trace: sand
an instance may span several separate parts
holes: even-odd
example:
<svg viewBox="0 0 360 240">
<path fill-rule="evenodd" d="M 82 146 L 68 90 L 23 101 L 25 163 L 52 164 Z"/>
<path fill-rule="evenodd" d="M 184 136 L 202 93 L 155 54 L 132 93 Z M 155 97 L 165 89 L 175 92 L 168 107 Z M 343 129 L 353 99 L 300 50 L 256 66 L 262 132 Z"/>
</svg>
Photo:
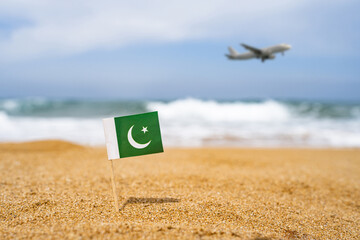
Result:
<svg viewBox="0 0 360 240">
<path fill-rule="evenodd" d="M 235 148 L 165 149 L 166 153 L 123 159 L 114 161 L 117 190 L 122 210 L 115 212 L 111 186 L 110 167 L 105 148 L 96 148 L 84 147 L 61 141 L 44 141 L 16 144 L 0 144 L 0 239 L 78 239 L 82 238 L 111 239 L 175 239 L 236 239 L 360 239 L 360 149 L 239 149 Z"/>
</svg>

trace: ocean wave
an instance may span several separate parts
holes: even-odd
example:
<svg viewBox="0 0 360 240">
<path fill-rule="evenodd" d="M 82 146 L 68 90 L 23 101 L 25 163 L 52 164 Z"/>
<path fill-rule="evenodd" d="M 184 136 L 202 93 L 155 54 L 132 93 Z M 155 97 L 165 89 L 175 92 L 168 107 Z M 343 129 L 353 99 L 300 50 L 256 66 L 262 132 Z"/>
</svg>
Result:
<svg viewBox="0 0 360 240">
<path fill-rule="evenodd" d="M 25 98 L 23 99 L 0 99 L 0 110 L 11 116 L 32 117 L 60 117 L 58 118 L 66 117 L 87 118 L 120 115 L 133 114 L 146 111 L 145 105 L 146 103 L 142 101 L 107 101 L 85 100 L 53 100 L 42 98 Z"/>
<path fill-rule="evenodd" d="M 123 101 L 52 101 L 44 99 L 31 99 L 26 104 L 26 100 L 8 99 L 0 101 L 0 142 L 21 141 L 47 139 L 61 139 L 87 145 L 104 145 L 104 137 L 101 119 L 108 116 L 118 116 L 149 111 L 158 111 L 164 146 L 235 146 L 278 147 L 284 146 L 335 147 L 360 147 L 360 110 L 359 105 L 323 104 L 308 102 L 300 102 L 296 103 L 268 100 L 253 102 L 240 101 L 228 102 L 188 98 L 168 102 L 162 101 L 139 102 Z"/>
<path fill-rule="evenodd" d="M 149 102 L 147 106 L 149 110 L 157 110 L 162 113 L 163 117 L 169 119 L 174 118 L 190 118 L 196 120 L 215 121 L 260 122 L 287 121 L 295 119 L 310 119 L 314 118 L 325 119 L 356 119 L 360 120 L 360 104 L 354 104 L 321 103 L 317 102 L 294 102 L 270 100 L 255 102 L 236 101 L 234 102 L 220 102 L 212 100 L 207 101 L 193 98 L 187 98 L 173 101 L 168 103 L 164 102 Z"/>
<path fill-rule="evenodd" d="M 344 106 L 348 111 L 342 111 L 344 115 L 340 116 L 336 105 L 330 112 L 328 106 L 315 103 L 289 103 L 270 100 L 259 102 L 227 102 L 207 101 L 191 98 L 167 102 L 149 102 L 147 106 L 149 111 L 154 110 L 159 111 L 164 137 L 173 145 L 198 146 L 210 145 L 237 146 L 320 146 L 343 147 L 360 147 L 360 121 L 355 111 L 359 106 Z"/>
<path fill-rule="evenodd" d="M 177 100 L 169 103 L 159 102 L 150 102 L 147 106 L 149 110 L 157 110 L 166 121 L 179 121 L 192 122 L 196 121 L 205 122 L 271 122 L 287 121 L 291 116 L 289 109 L 283 104 L 272 100 L 268 100 L 264 102 L 256 103 L 232 102 L 220 103 L 212 100 L 206 101 L 190 98 L 182 100 Z"/>
</svg>

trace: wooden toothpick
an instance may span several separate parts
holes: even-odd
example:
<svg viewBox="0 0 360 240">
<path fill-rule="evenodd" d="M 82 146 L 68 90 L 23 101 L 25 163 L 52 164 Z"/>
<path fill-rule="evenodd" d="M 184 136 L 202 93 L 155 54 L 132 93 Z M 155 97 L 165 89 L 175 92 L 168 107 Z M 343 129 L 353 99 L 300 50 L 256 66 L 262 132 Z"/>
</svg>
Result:
<svg viewBox="0 0 360 240">
<path fill-rule="evenodd" d="M 118 199 L 116 191 L 115 179 L 114 174 L 113 160 L 110 160 L 111 170 L 112 173 L 111 177 L 112 183 L 113 193 L 115 204 L 116 212 L 120 211 L 119 210 Z"/>
</svg>

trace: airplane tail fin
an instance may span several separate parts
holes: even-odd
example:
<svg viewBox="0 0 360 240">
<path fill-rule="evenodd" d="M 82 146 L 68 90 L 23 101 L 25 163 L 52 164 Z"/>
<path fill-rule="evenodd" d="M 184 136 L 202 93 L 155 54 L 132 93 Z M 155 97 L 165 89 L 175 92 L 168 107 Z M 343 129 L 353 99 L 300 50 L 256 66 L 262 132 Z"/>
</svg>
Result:
<svg viewBox="0 0 360 240">
<path fill-rule="evenodd" d="M 230 46 L 229 45 L 228 49 L 231 56 L 235 56 L 238 55 L 238 52 Z"/>
</svg>

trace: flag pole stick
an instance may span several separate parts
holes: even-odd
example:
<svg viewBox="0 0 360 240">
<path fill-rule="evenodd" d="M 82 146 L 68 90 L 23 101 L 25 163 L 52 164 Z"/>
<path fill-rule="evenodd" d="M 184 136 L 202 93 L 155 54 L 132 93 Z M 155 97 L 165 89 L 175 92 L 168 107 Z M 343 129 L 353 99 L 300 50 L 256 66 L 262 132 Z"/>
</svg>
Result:
<svg viewBox="0 0 360 240">
<path fill-rule="evenodd" d="M 113 160 L 110 160 L 111 164 L 110 162 L 111 168 L 111 174 L 112 172 L 111 176 L 112 184 L 113 193 L 115 204 L 116 212 L 120 211 L 119 210 L 118 200 L 116 192 L 116 188 L 115 183 L 114 173 Z"/>
</svg>

